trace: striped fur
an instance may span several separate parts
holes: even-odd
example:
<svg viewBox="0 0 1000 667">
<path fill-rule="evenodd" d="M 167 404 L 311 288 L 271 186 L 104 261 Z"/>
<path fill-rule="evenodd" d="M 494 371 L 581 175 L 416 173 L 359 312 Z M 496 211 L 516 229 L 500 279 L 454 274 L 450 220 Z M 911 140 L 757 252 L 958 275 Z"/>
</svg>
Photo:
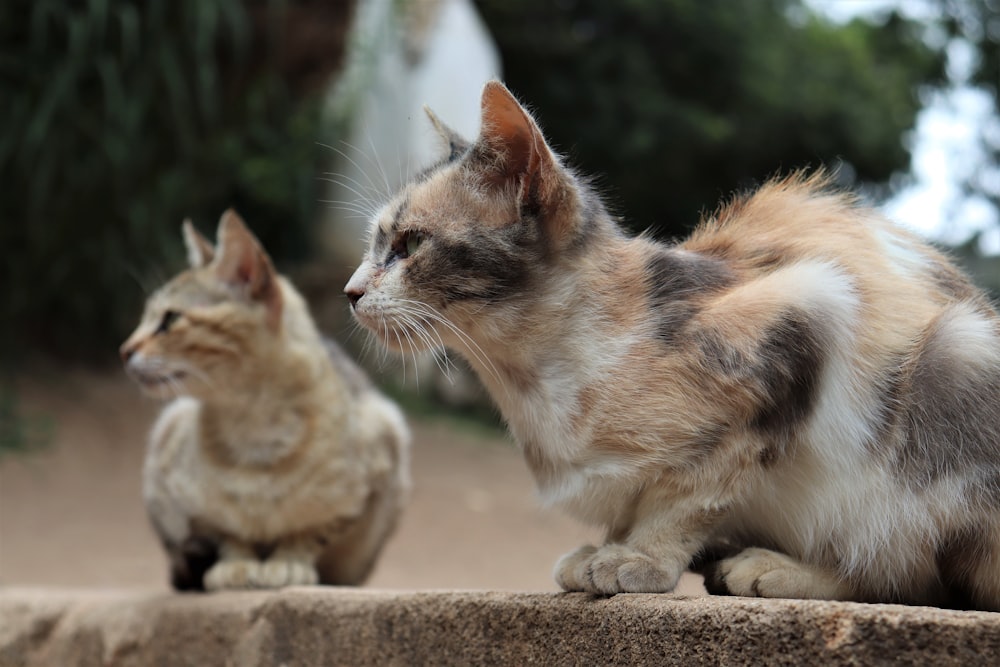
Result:
<svg viewBox="0 0 1000 667">
<path fill-rule="evenodd" d="M 152 429 L 144 469 L 143 491 L 148 513 L 170 559 L 172 583 L 178 589 L 268 588 L 315 583 L 358 584 L 366 578 L 398 519 L 408 488 L 408 431 L 398 408 L 376 392 L 363 374 L 333 343 L 320 338 L 303 300 L 287 280 L 275 273 L 264 251 L 236 214 L 229 210 L 219 223 L 219 252 L 188 223 L 183 226 L 191 269 L 178 275 L 150 297 L 138 329 L 121 348 L 127 370 L 148 395 L 171 399 Z"/>
<path fill-rule="evenodd" d="M 502 85 L 493 81 L 484 89 L 481 137 L 442 163 L 408 186 L 373 221 L 370 250 L 346 288 L 357 319 L 391 348 L 447 346 L 467 358 L 491 393 L 522 449 L 544 500 L 607 530 L 604 545 L 581 547 L 557 563 L 555 577 L 565 589 L 608 593 L 670 590 L 692 560 L 702 567 L 711 590 L 746 595 L 888 601 L 1000 609 L 1000 322 L 991 304 L 945 256 L 829 185 L 821 173 L 775 180 L 725 205 L 682 243 L 670 246 L 621 232 L 590 188 L 552 153 L 534 121 Z"/>
</svg>

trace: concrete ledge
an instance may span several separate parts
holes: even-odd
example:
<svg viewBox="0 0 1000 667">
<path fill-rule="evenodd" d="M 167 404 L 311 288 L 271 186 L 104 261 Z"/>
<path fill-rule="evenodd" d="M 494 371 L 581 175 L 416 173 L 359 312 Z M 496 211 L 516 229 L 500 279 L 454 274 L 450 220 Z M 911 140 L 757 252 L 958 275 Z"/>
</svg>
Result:
<svg viewBox="0 0 1000 667">
<path fill-rule="evenodd" d="M 959 665 L 1000 664 L 1000 614 L 883 605 L 660 595 L 620 595 L 606 599 L 577 594 L 468 592 L 409 592 L 314 588 L 211 595 L 178 595 L 137 592 L 79 592 L 26 589 L 0 589 L 0 666 L 20 667 L 226 665 L 240 666 L 321 665 L 587 664 L 670 665 L 715 664 L 910 664 Z"/>
</svg>

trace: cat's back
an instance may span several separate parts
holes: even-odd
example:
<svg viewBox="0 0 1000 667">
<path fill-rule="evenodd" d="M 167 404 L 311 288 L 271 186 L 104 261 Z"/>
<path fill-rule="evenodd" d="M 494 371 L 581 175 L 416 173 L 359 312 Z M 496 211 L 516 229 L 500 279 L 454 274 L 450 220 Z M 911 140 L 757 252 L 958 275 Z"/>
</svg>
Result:
<svg viewBox="0 0 1000 667">
<path fill-rule="evenodd" d="M 682 248 L 721 260 L 737 275 L 736 285 L 767 279 L 787 277 L 790 291 L 798 287 L 790 283 L 810 268 L 830 276 L 826 291 L 844 290 L 846 296 L 857 300 L 868 327 L 885 335 L 903 332 L 909 338 L 955 304 L 968 303 L 988 317 L 996 316 L 987 296 L 943 253 L 850 195 L 833 188 L 823 173 L 806 176 L 800 174 L 768 183 L 753 193 L 733 200 L 700 226 Z"/>
</svg>

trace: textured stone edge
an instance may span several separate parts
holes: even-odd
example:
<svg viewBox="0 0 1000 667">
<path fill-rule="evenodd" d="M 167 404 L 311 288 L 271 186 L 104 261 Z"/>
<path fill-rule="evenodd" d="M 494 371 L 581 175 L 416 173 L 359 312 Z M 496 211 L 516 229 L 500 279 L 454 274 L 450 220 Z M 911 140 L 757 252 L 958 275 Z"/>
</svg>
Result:
<svg viewBox="0 0 1000 667">
<path fill-rule="evenodd" d="M 578 594 L 514 593 L 463 591 L 405 592 L 362 589 L 302 588 L 271 592 L 182 595 L 127 591 L 70 591 L 35 589 L 0 589 L 0 666 L 42 666 L 255 665 L 642 664 L 1000 664 L 1000 614 L 912 607 L 829 602 L 659 595 L 622 595 L 606 598 Z"/>
</svg>

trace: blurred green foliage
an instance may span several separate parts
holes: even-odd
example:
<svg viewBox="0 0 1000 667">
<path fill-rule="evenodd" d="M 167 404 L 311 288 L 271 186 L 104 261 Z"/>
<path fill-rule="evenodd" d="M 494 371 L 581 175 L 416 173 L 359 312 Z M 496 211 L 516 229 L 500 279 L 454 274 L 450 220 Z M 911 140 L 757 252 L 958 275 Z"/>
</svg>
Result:
<svg viewBox="0 0 1000 667">
<path fill-rule="evenodd" d="M 820 19 L 798 0 L 757 0 L 749 3 L 720 0 L 562 0 L 550 4 L 531 0 L 478 0 L 477 4 L 499 44 L 507 83 L 518 96 L 531 104 L 550 141 L 586 174 L 593 174 L 615 208 L 637 229 L 652 228 L 663 236 L 680 235 L 723 198 L 772 175 L 804 166 L 847 164 L 861 181 L 883 182 L 910 163 L 902 135 L 914 124 L 920 84 L 943 77 L 943 56 L 922 43 L 918 26 L 892 13 L 879 25 L 857 20 L 840 27 Z"/>
<path fill-rule="evenodd" d="M 226 207 L 235 205 L 276 258 L 300 257 L 306 250 L 306 227 L 317 201 L 315 178 L 319 171 L 320 109 L 314 99 L 297 95 L 275 71 L 276 36 L 255 33 L 251 3 L 229 0 L 5 0 L 0 6 L 0 233 L 2 298 L 0 308 L 5 350 L 33 347 L 75 358 L 108 358 L 137 320 L 144 294 L 182 265 L 181 221 L 187 215 L 213 237 L 215 222 Z M 259 11 L 280 12 L 285 2 L 256 3 Z"/>
<path fill-rule="evenodd" d="M 51 443 L 54 431 L 54 423 L 49 417 L 38 415 L 24 415 L 12 383 L 0 379 L 0 457 L 10 453 L 24 453 L 37 450 Z"/>
</svg>

